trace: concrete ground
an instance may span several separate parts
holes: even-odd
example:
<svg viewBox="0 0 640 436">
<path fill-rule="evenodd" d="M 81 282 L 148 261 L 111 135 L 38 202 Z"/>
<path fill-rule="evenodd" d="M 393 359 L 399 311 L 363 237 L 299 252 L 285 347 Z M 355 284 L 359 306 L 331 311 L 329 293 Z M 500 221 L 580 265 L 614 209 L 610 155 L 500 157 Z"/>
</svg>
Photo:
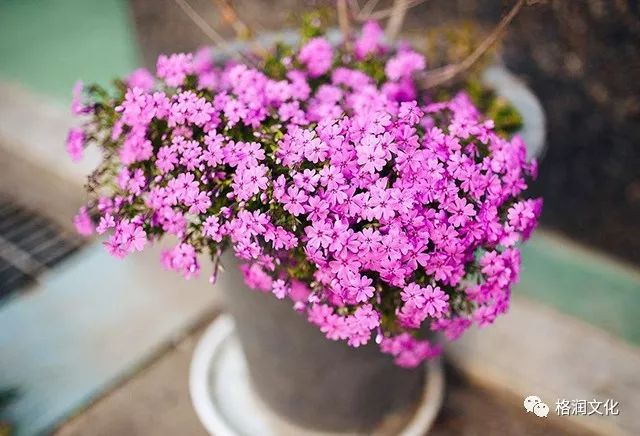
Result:
<svg viewBox="0 0 640 436">
<path fill-rule="evenodd" d="M 114 435 L 141 436 L 153 435 L 157 436 L 172 435 L 197 436 L 206 434 L 193 409 L 188 390 L 188 375 L 192 352 L 205 326 L 199 326 L 186 337 L 138 372 L 61 426 L 54 434 L 58 436 L 110 436 Z M 483 388 L 472 383 L 452 368 L 447 366 L 447 390 L 444 405 L 431 434 L 440 436 L 457 435 L 463 436 L 496 434 L 515 435 L 585 435 L 585 432 L 563 427 L 557 421 L 545 420 L 526 414 L 522 408 L 522 400 L 505 392 Z"/>
</svg>

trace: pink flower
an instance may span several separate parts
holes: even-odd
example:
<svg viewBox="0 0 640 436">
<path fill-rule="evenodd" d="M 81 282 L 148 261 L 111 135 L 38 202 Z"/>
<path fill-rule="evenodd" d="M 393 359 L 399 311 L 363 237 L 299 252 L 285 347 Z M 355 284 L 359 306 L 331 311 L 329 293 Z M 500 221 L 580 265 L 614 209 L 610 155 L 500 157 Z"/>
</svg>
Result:
<svg viewBox="0 0 640 436">
<path fill-rule="evenodd" d="M 115 227 L 115 220 L 113 216 L 111 214 L 107 213 L 106 215 L 100 218 L 99 224 L 95 231 L 99 234 L 102 234 L 106 232 L 109 228 L 111 228 Z"/>
<path fill-rule="evenodd" d="M 507 216 L 510 225 L 514 227 L 515 230 L 523 233 L 523 237 L 527 239 L 536 224 L 541 211 L 542 203 L 542 199 L 533 200 L 529 199 L 514 204 L 508 211 Z"/>
<path fill-rule="evenodd" d="M 181 273 L 187 280 L 199 274 L 200 268 L 197 258 L 197 253 L 192 245 L 185 243 L 180 243 L 171 250 L 164 250 L 161 255 L 161 260 L 165 268 L 174 270 Z"/>
<path fill-rule="evenodd" d="M 358 164 L 362 166 L 363 171 L 370 173 L 374 173 L 382 170 L 386 163 L 386 153 L 382 147 L 379 139 L 374 135 L 368 135 L 363 138 L 358 146 L 356 146 L 356 151 L 358 158 L 357 160 Z"/>
<path fill-rule="evenodd" d="M 69 130 L 67 141 L 67 151 L 73 161 L 76 162 L 80 161 L 83 157 L 83 154 L 85 139 L 83 130 L 77 128 L 73 128 Z"/>
<path fill-rule="evenodd" d="M 333 51 L 331 46 L 323 37 L 318 37 L 310 40 L 302 47 L 298 56 L 298 60 L 307 67 L 310 77 L 318 77 L 327 72 L 330 68 L 332 63 Z"/>
<path fill-rule="evenodd" d="M 272 293 L 279 299 L 284 299 L 285 297 L 289 292 L 289 287 L 287 286 L 285 281 L 281 279 L 277 279 L 279 280 L 274 280 L 272 283 Z"/>
<path fill-rule="evenodd" d="M 84 236 L 88 236 L 92 234 L 94 230 L 93 224 L 86 207 L 81 207 L 79 212 L 74 218 L 74 223 L 75 227 L 79 234 Z"/>
<path fill-rule="evenodd" d="M 220 242 L 222 239 L 222 235 L 220 231 L 220 227 L 219 220 L 217 216 L 209 216 L 205 221 L 203 225 L 203 234 L 208 237 L 217 242 Z"/>
<path fill-rule="evenodd" d="M 169 172 L 175 169 L 178 162 L 177 152 L 171 147 L 166 146 L 159 148 L 156 160 L 156 165 L 160 171 L 164 174 Z"/>
<path fill-rule="evenodd" d="M 256 289 L 267 292 L 272 289 L 273 280 L 265 273 L 259 265 L 255 264 L 249 265 L 245 264 L 241 264 L 240 267 L 242 273 L 246 284 L 251 288 Z"/>
<path fill-rule="evenodd" d="M 307 246 L 314 248 L 320 248 L 318 247 L 328 248 L 332 241 L 333 231 L 333 227 L 328 222 L 324 221 L 314 221 L 311 226 L 305 227 L 305 232 L 308 239 Z"/>
<path fill-rule="evenodd" d="M 73 115 L 79 115 L 83 114 L 88 113 L 88 108 L 84 104 L 82 100 L 84 88 L 83 81 L 77 81 L 73 87 L 72 96 L 71 111 Z"/>
<path fill-rule="evenodd" d="M 327 158 L 328 154 L 328 147 L 323 141 L 316 137 L 309 141 L 304 145 L 304 156 L 310 161 L 314 163 L 318 162 L 323 161 Z"/>
<path fill-rule="evenodd" d="M 294 186 L 288 187 L 288 189 L 284 199 L 284 209 L 290 213 L 294 216 L 300 215 L 305 212 L 304 204 L 308 200 L 308 196 L 304 190 L 300 190 Z"/>
<path fill-rule="evenodd" d="M 449 210 L 452 214 L 449 218 L 449 223 L 455 227 L 459 227 L 465 224 L 469 218 L 475 216 L 476 212 L 472 204 L 467 203 L 463 198 L 457 198 L 449 204 Z"/>
<path fill-rule="evenodd" d="M 413 51 L 408 50 L 400 53 L 388 60 L 385 69 L 385 73 L 388 78 L 393 81 L 399 81 L 405 78 L 410 78 L 413 73 L 417 71 L 424 70 L 426 66 L 425 58 L 421 55 Z"/>
<path fill-rule="evenodd" d="M 374 296 L 375 288 L 371 285 L 373 282 L 373 280 L 366 276 L 359 276 L 351 279 L 349 284 L 352 289 L 355 296 L 355 301 L 361 303 L 367 301 Z"/>
<path fill-rule="evenodd" d="M 381 43 L 383 39 L 384 31 L 376 21 L 367 21 L 362 28 L 361 36 L 355 41 L 354 52 L 359 59 L 362 59 L 369 55 L 380 51 L 382 47 Z"/>
<path fill-rule="evenodd" d="M 302 302 L 307 301 L 310 294 L 310 290 L 308 286 L 304 283 L 298 280 L 292 280 L 289 291 L 289 295 L 291 299 L 295 302 Z"/>
<path fill-rule="evenodd" d="M 403 301 L 408 302 L 412 302 L 415 307 L 420 308 L 424 307 L 425 303 L 425 289 L 421 287 L 415 283 L 411 283 L 404 287 L 401 293 L 401 297 Z"/>
<path fill-rule="evenodd" d="M 153 88 L 154 84 L 154 78 L 148 70 L 144 68 L 139 68 L 134 70 L 131 74 L 127 76 L 126 81 L 127 85 L 132 88 L 139 88 L 145 91 L 149 91 Z"/>
<path fill-rule="evenodd" d="M 425 301 L 424 306 L 425 310 L 429 316 L 438 318 L 447 313 L 449 308 L 448 302 L 449 296 L 442 291 L 439 287 L 428 285 L 425 289 L 423 295 Z"/>
<path fill-rule="evenodd" d="M 195 197 L 193 197 L 185 203 L 190 206 L 189 209 L 189 213 L 194 214 L 204 214 L 208 210 L 212 203 L 210 197 L 210 193 L 203 191 L 199 191 Z"/>
<path fill-rule="evenodd" d="M 264 164 L 252 167 L 239 169 L 234 184 L 234 190 L 240 200 L 247 200 L 262 190 L 267 188 L 268 179 L 266 176 L 267 168 Z"/>
<path fill-rule="evenodd" d="M 135 224 L 127 220 L 122 220 L 117 227 L 119 235 L 120 242 L 125 251 L 129 252 L 138 251 L 142 251 L 148 241 L 147 240 L 146 233 L 141 226 Z"/>
<path fill-rule="evenodd" d="M 157 62 L 157 76 L 165 80 L 168 86 L 175 87 L 181 86 L 184 83 L 186 76 L 194 73 L 192 62 L 193 56 L 190 54 L 179 53 L 168 56 L 164 55 L 160 55 Z"/>
</svg>

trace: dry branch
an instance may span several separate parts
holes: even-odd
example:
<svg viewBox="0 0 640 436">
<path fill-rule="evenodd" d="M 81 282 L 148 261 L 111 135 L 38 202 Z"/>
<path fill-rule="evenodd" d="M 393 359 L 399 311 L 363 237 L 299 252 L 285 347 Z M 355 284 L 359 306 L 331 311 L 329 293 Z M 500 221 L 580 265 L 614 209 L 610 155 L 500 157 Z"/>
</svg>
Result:
<svg viewBox="0 0 640 436">
<path fill-rule="evenodd" d="M 385 32 L 386 36 L 389 41 L 394 41 L 399 33 L 401 29 L 408 7 L 409 0 L 394 0 L 391 15 L 386 27 Z"/>
<path fill-rule="evenodd" d="M 342 34 L 344 42 L 348 45 L 351 32 L 349 16 L 349 9 L 347 4 L 347 0 L 337 0 L 337 9 L 338 19 L 340 30 Z"/>
<path fill-rule="evenodd" d="M 505 15 L 496 27 L 485 40 L 483 40 L 473 52 L 459 63 L 451 64 L 425 72 L 418 80 L 422 89 L 428 89 L 448 82 L 469 69 L 490 49 L 503 34 L 508 26 L 525 4 L 527 0 L 518 0 L 506 16 Z"/>
<path fill-rule="evenodd" d="M 243 39 L 247 39 L 252 36 L 252 32 L 249 26 L 248 26 L 240 19 L 236 10 L 230 0 L 213 0 L 214 5 L 220 10 L 224 22 L 231 26 L 235 32 L 237 37 Z"/>
<path fill-rule="evenodd" d="M 376 11 L 370 10 L 365 11 L 364 6 L 360 13 L 356 17 L 357 22 L 362 22 L 372 20 L 376 21 L 384 19 L 390 17 L 394 13 L 395 3 L 392 7 Z M 410 0 L 405 2 L 406 4 L 404 13 L 406 13 L 406 10 L 414 7 L 427 1 L 428 0 Z"/>
</svg>

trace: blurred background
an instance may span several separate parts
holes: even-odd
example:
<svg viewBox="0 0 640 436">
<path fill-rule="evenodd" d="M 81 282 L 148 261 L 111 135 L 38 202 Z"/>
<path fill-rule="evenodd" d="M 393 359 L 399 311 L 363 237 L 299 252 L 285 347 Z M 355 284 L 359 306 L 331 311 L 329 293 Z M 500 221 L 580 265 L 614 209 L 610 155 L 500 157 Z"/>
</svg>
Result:
<svg viewBox="0 0 640 436">
<path fill-rule="evenodd" d="M 71 218 L 83 201 L 83 178 L 92 165 L 91 157 L 80 165 L 70 164 L 63 148 L 66 131 L 73 123 L 68 108 L 75 81 L 105 83 L 142 65 L 153 69 L 158 54 L 193 50 L 212 43 L 173 0 L 0 0 L 0 434 L 197 434 L 204 433 L 190 405 L 187 389 L 188 366 L 193 345 L 204 327 L 221 311 L 217 292 L 203 280 L 188 283 L 161 270 L 153 251 L 122 263 L 109 258 L 96 241 L 80 240 L 73 231 Z M 633 413 L 640 403 L 640 149 L 640 3 L 635 0 L 548 0 L 525 7 L 510 26 L 495 56 L 537 96 L 546 116 L 546 149 L 532 194 L 545 197 L 541 229 L 523 251 L 523 277 L 515 293 L 512 314 L 476 336 L 474 332 L 447 352 L 449 392 L 435 434 L 586 434 L 640 434 L 640 421 Z M 455 30 L 462 52 L 494 27 L 512 2 L 499 0 L 431 0 L 417 3 L 405 20 L 403 35 L 425 50 L 433 49 L 433 36 Z M 332 10 L 330 1 L 238 0 L 231 2 L 240 17 L 257 35 L 296 26 L 303 12 L 317 7 Z M 550 419 L 543 424 L 522 413 L 522 395 L 541 392 L 548 400 L 612 398 L 620 402 L 621 416 L 604 419 L 579 417 Z M 196 13 L 229 41 L 235 38 L 234 24 L 224 12 L 225 0 L 189 0 Z M 374 10 L 385 10 L 392 2 L 382 0 Z M 358 0 L 359 8 L 371 2 Z"/>
</svg>

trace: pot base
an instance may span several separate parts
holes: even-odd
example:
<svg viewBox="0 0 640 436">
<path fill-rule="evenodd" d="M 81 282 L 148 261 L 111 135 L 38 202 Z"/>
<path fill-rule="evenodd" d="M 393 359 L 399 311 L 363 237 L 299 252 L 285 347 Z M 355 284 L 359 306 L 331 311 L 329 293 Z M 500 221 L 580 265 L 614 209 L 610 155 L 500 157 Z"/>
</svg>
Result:
<svg viewBox="0 0 640 436">
<path fill-rule="evenodd" d="M 270 410 L 254 392 L 251 387 L 246 362 L 239 343 L 234 332 L 234 321 L 227 315 L 221 315 L 208 327 L 195 349 L 190 371 L 190 393 L 197 415 L 208 432 L 217 436 L 251 436 L 255 435 L 268 436 L 312 436 L 327 435 L 328 433 L 304 429 L 290 423 Z M 444 392 L 444 378 L 441 360 L 437 359 L 425 364 L 426 380 L 421 400 L 417 408 L 403 415 L 387 417 L 373 435 L 388 435 L 417 436 L 426 434 L 432 425 L 441 406 Z M 337 436 L 357 435 L 353 433 L 330 433 Z"/>
</svg>

